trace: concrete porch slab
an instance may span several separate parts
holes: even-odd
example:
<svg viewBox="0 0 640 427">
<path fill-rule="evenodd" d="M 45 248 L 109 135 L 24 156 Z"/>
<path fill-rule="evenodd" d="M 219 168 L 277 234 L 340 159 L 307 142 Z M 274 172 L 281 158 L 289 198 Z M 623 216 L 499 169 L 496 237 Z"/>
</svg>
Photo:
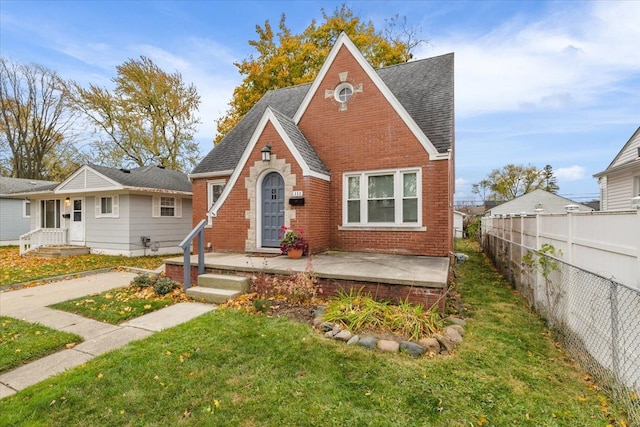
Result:
<svg viewBox="0 0 640 427">
<path fill-rule="evenodd" d="M 250 272 L 263 272 L 271 274 L 287 274 L 291 272 L 303 272 L 310 268 L 319 278 L 411 286 L 418 287 L 446 289 L 450 262 L 449 257 L 436 257 L 401 255 L 349 252 L 328 252 L 308 257 L 304 257 L 297 260 L 282 256 L 228 253 L 205 253 L 205 265 L 207 269 Z M 164 260 L 166 264 L 183 265 L 183 257 Z M 193 255 L 190 260 L 192 267 L 197 264 L 197 255 Z"/>
</svg>

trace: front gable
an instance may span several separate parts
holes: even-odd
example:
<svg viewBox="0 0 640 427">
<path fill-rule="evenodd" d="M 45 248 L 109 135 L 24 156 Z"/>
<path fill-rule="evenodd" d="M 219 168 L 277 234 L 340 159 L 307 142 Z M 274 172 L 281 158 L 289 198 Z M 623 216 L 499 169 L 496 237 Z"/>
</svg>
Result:
<svg viewBox="0 0 640 427">
<path fill-rule="evenodd" d="M 372 104 L 366 111 L 361 110 L 360 115 L 367 119 L 374 110 L 388 107 L 404 124 L 413 137 L 421 144 L 423 150 L 427 152 L 430 159 L 449 159 L 449 152 L 440 153 L 428 137 L 422 130 L 396 97 L 380 76 L 371 66 L 346 34 L 342 33 L 339 37 L 293 118 L 294 122 L 300 126 L 305 132 L 308 127 L 302 124 L 306 121 L 315 121 L 321 116 L 327 116 L 322 104 L 331 104 L 339 112 L 347 112 L 351 103 L 355 104 L 358 99 L 367 99 Z M 352 92 L 350 99 L 345 101 L 340 99 L 340 92 L 345 89 Z M 315 145 L 319 143 L 312 136 L 308 135 Z"/>
<path fill-rule="evenodd" d="M 91 168 L 90 166 L 84 165 L 61 183 L 54 189 L 54 193 L 59 194 L 96 191 L 110 191 L 123 189 L 122 185 L 98 172 Z"/>
<path fill-rule="evenodd" d="M 640 126 L 617 155 L 611 163 L 607 169 L 613 169 L 635 161 L 640 159 Z"/>
</svg>

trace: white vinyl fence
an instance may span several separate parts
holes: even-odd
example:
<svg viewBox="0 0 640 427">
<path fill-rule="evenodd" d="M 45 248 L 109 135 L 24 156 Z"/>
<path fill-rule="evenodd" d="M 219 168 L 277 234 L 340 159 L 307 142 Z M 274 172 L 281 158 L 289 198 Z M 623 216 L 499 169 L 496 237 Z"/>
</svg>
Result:
<svg viewBox="0 0 640 427">
<path fill-rule="evenodd" d="M 498 269 L 545 319 L 550 328 L 556 332 L 570 354 L 627 408 L 631 422 L 640 424 L 640 303 L 638 252 L 640 236 L 640 215 L 635 212 L 606 213 L 602 212 L 528 216 L 490 217 L 483 218 L 481 238 L 484 251 L 490 256 Z"/>
</svg>

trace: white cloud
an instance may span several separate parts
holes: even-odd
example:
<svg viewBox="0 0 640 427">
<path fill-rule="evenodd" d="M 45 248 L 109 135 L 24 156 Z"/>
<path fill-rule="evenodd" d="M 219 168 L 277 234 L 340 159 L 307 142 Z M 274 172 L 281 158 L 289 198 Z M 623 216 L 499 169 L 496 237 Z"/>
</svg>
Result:
<svg viewBox="0 0 640 427">
<path fill-rule="evenodd" d="M 554 174 L 559 180 L 568 181 L 575 181 L 580 180 L 586 177 L 586 170 L 584 167 L 576 165 L 566 167 L 562 167 L 554 170 Z"/>
<path fill-rule="evenodd" d="M 521 18 L 515 19 L 482 36 L 460 32 L 432 40 L 438 54 L 454 50 L 456 57 L 456 116 L 461 117 L 493 112 L 541 109 L 563 109 L 569 106 L 589 105 L 608 92 L 624 86 L 625 80 L 640 74 L 640 62 L 637 55 L 637 42 L 640 38 L 640 26 L 636 24 L 640 11 L 640 2 L 595 2 L 577 4 L 557 10 L 537 22 L 522 22 Z M 420 57 L 431 56 L 435 53 L 424 50 L 416 55 Z"/>
</svg>

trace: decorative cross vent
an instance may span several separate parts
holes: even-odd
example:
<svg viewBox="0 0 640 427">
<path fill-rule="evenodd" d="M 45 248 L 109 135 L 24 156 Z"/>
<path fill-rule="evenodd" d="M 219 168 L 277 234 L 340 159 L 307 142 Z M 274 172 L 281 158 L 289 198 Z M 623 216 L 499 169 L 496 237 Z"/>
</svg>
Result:
<svg viewBox="0 0 640 427">
<path fill-rule="evenodd" d="M 360 83 L 354 86 L 347 81 L 348 72 L 343 72 L 338 74 L 340 82 L 334 89 L 325 89 L 325 99 L 333 97 L 339 104 L 339 111 L 347 111 L 347 103 L 354 93 L 363 93 L 363 85 L 364 84 Z"/>
</svg>

